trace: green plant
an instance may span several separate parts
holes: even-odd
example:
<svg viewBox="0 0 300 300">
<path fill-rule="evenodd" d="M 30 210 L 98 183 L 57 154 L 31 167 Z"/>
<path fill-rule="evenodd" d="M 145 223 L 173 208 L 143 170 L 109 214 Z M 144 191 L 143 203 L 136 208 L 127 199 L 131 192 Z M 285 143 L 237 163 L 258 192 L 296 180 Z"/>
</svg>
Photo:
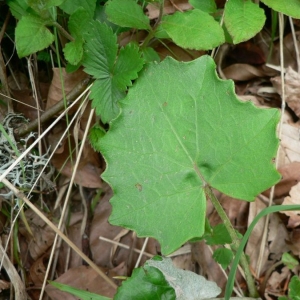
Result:
<svg viewBox="0 0 300 300">
<path fill-rule="evenodd" d="M 151 47 L 151 41 L 169 39 L 183 48 L 202 50 L 210 50 L 221 45 L 226 41 L 231 41 L 235 44 L 248 40 L 261 30 L 265 22 L 264 10 L 250 0 L 229 0 L 224 7 L 224 24 L 218 18 L 218 12 L 214 1 L 189 1 L 195 9 L 163 16 L 163 1 L 152 1 L 159 7 L 160 15 L 153 26 L 145 15 L 142 6 L 133 0 L 108 0 L 105 6 L 97 5 L 95 0 L 81 1 L 64 0 L 40 1 L 8 0 L 13 15 L 19 20 L 15 33 L 18 56 L 23 57 L 44 49 L 51 45 L 59 36 L 56 31 L 67 38 L 67 42 L 60 41 L 64 55 L 71 70 L 83 66 L 86 72 L 94 78 L 91 94 L 92 104 L 103 123 L 110 123 L 109 131 L 105 134 L 102 128 L 95 126 L 91 132 L 91 141 L 95 149 L 102 153 L 107 163 L 107 169 L 102 177 L 113 187 L 114 195 L 112 200 L 113 212 L 110 218 L 110 223 L 135 230 L 140 236 L 152 236 L 160 242 L 163 254 L 169 254 L 188 241 L 203 237 L 211 244 L 231 244 L 231 250 L 219 248 L 215 256 L 225 269 L 235 255 L 225 297 L 230 298 L 236 268 L 240 257 L 246 274 L 251 297 L 257 296 L 243 249 L 251 231 L 260 217 L 271 212 L 298 207 L 275 207 L 265 210 L 255 219 L 242 239 L 235 231 L 212 192 L 212 188 L 245 201 L 253 201 L 256 195 L 275 184 L 280 177 L 272 162 L 276 154 L 278 143 L 276 129 L 280 113 L 274 109 L 264 110 L 256 108 L 249 102 L 243 103 L 235 96 L 233 82 L 220 80 L 216 75 L 214 62 L 208 55 L 187 63 L 181 63 L 169 58 L 160 63 L 157 53 Z M 140 46 L 133 42 L 121 48 L 117 42 L 117 33 L 132 29 L 144 31 L 148 34 Z M 205 232 L 206 199 L 211 199 L 224 224 Z M 295 0 L 288 5 L 282 5 L 282 1 L 261 1 L 273 9 L 295 17 L 300 17 L 299 3 Z M 146 266 L 133 274 L 137 280 L 150 270 L 150 281 L 159 278 L 159 283 L 165 279 L 158 271 Z M 68 31 L 60 25 L 61 18 L 68 20 Z M 38 32 L 33 42 L 31 37 L 32 30 Z M 168 287 L 169 299 L 175 297 Z M 125 283 L 120 289 L 119 294 L 127 288 Z"/>
</svg>

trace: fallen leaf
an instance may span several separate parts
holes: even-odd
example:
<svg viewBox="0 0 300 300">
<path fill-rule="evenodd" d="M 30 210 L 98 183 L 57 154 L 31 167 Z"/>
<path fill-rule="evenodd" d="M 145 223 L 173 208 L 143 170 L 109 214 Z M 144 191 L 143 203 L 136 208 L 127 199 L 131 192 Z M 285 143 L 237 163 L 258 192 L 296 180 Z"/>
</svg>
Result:
<svg viewBox="0 0 300 300">
<path fill-rule="evenodd" d="M 291 188 L 290 192 L 290 196 L 285 197 L 283 202 L 282 205 L 300 205 L 300 183 L 297 184 Z M 288 225 L 286 226 L 289 228 L 294 228 L 300 225 L 300 210 L 298 211 L 283 211 L 281 212 L 289 217 Z"/>
</svg>

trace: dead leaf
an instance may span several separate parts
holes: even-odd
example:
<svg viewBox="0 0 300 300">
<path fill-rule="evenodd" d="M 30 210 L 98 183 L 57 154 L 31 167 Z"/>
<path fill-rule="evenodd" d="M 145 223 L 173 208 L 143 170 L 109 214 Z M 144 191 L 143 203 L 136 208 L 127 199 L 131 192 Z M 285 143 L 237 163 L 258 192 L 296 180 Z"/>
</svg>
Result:
<svg viewBox="0 0 300 300">
<path fill-rule="evenodd" d="M 294 111 L 297 116 L 300 117 L 300 74 L 292 69 L 291 67 L 288 67 L 287 71 L 285 75 L 285 98 L 286 102 L 290 108 Z M 280 95 L 282 94 L 281 76 L 278 76 L 271 79 L 272 84 Z"/>
<path fill-rule="evenodd" d="M 292 187 L 289 194 L 291 195 L 286 197 L 285 197 L 283 202 L 282 205 L 300 205 L 300 183 L 298 183 L 298 184 Z M 287 227 L 292 228 L 294 228 L 300 225 L 300 210 L 298 211 L 283 211 L 281 212 L 289 217 L 289 219 Z"/>
<path fill-rule="evenodd" d="M 53 76 L 49 90 L 46 107 L 47 110 L 58 102 L 63 98 L 63 87 L 64 89 L 64 94 L 66 95 L 79 83 L 84 79 L 88 77 L 88 76 L 82 69 L 78 69 L 78 70 L 72 73 L 67 73 L 64 68 L 61 69 L 57 68 L 53 68 Z M 62 75 L 63 83 L 62 83 L 61 79 L 61 75 Z"/>
<path fill-rule="evenodd" d="M 100 295 L 108 297 L 113 297 L 115 293 L 115 289 L 110 286 L 106 281 L 96 273 L 93 269 L 88 266 L 81 266 L 74 268 L 70 269 L 54 281 L 61 283 L 69 285 L 73 287 L 94 293 Z M 60 299 L 69 300 L 77 300 L 78 298 L 70 294 L 60 291 L 52 286 L 51 285 L 47 285 L 45 290 L 50 299 L 55 300 L 62 300 Z M 105 273 L 108 270 L 102 269 Z"/>
<path fill-rule="evenodd" d="M 55 235 L 54 231 L 35 213 L 29 208 L 25 213 L 26 218 L 29 225 L 32 231 L 33 236 L 29 233 L 23 223 L 24 222 L 20 222 L 19 231 L 26 239 L 28 244 L 28 248 L 30 255 L 34 261 L 43 255 L 52 246 Z"/>
</svg>

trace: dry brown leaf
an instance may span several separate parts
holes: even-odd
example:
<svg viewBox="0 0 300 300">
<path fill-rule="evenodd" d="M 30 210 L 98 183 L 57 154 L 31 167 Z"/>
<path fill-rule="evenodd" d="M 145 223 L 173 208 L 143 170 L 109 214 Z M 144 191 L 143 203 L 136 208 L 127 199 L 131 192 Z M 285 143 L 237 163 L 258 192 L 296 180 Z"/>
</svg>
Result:
<svg viewBox="0 0 300 300">
<path fill-rule="evenodd" d="M 287 243 L 289 247 L 293 254 L 299 257 L 300 257 L 300 228 L 294 228 L 290 234 L 290 241 L 287 241 Z"/>
<path fill-rule="evenodd" d="M 44 281 L 46 272 L 47 264 L 49 260 L 49 253 L 46 253 L 41 257 L 33 262 L 30 268 L 29 273 L 28 282 L 30 282 L 32 287 L 33 286 L 39 288 L 41 287 Z"/>
<path fill-rule="evenodd" d="M 105 281 L 91 268 L 87 266 L 80 266 L 75 268 L 70 269 L 65 273 L 55 280 L 57 282 L 72 286 L 73 287 L 87 291 L 104 296 L 109 297 L 113 297 L 115 293 L 115 289 L 113 288 Z M 78 298 L 68 293 L 62 292 L 50 285 L 47 285 L 45 290 L 49 297 L 53 300 L 62 300 L 60 299 L 69 300 L 77 300 Z M 104 273 L 108 270 L 103 269 Z"/>
<path fill-rule="evenodd" d="M 282 205 L 300 205 L 300 183 L 297 184 L 291 188 L 290 192 L 290 196 L 285 197 L 283 202 Z M 290 228 L 294 228 L 300 225 L 300 210 L 298 211 L 283 211 L 281 212 L 289 217 L 288 225 L 286 225 Z"/>
<path fill-rule="evenodd" d="M 55 235 L 54 231 L 35 213 L 29 208 L 25 213 L 26 219 L 31 229 L 33 236 L 28 232 L 23 222 L 20 222 L 19 232 L 25 237 L 28 244 L 28 249 L 31 256 L 33 260 L 36 260 L 43 255 L 52 246 Z"/>
<path fill-rule="evenodd" d="M 250 80 L 257 77 L 264 77 L 266 76 L 266 72 L 260 67 L 256 67 L 248 64 L 243 64 L 237 63 L 229 66 L 223 69 L 223 73 L 227 79 L 231 79 L 235 81 L 245 81 Z"/>
<path fill-rule="evenodd" d="M 120 236 L 116 241 L 133 248 L 141 249 L 144 241 L 142 238 L 135 238 L 132 233 L 127 231 L 122 234 L 123 228 L 110 225 L 108 222 L 108 218 L 111 212 L 111 206 L 108 202 L 112 195 L 111 189 L 107 189 L 106 193 L 97 206 L 95 210 L 93 219 L 90 230 L 90 247 L 93 257 L 95 263 L 103 267 L 111 269 L 125 261 L 128 271 L 129 276 L 138 257 L 138 253 L 131 253 L 129 250 L 119 247 L 113 253 L 114 245 L 99 239 L 100 236 L 114 241 L 119 234 Z M 153 255 L 159 254 L 159 244 L 153 239 L 149 239 L 145 251 Z M 142 265 L 149 257 L 143 256 L 140 264 Z"/>
<path fill-rule="evenodd" d="M 50 87 L 47 100 L 46 109 L 48 109 L 54 105 L 62 99 L 63 95 L 62 91 L 63 91 L 59 68 L 54 68 L 53 71 L 53 78 Z M 68 73 L 62 68 L 61 70 L 63 79 L 63 83 L 65 94 L 66 95 L 79 83 L 84 79 L 88 77 L 88 75 L 81 69 L 77 70 L 77 71 L 72 73 Z"/>
<path fill-rule="evenodd" d="M 292 69 L 291 67 L 288 67 L 287 71 L 285 75 L 285 98 L 286 102 L 290 108 L 294 111 L 297 116 L 300 117 L 300 74 Z M 280 95 L 282 94 L 281 76 L 278 76 L 271 79 L 272 84 Z"/>
<path fill-rule="evenodd" d="M 168 14 L 172 14 L 179 10 L 183 11 L 187 10 L 192 9 L 192 7 L 188 2 L 188 0 L 173 0 L 172 2 L 168 0 L 165 0 L 164 3 L 164 8 L 163 13 L 164 15 Z M 150 20 L 155 19 L 159 16 L 159 6 L 156 4 L 148 4 L 147 9 L 147 14 Z M 173 5 L 172 3 L 173 1 Z"/>
<path fill-rule="evenodd" d="M 276 271 L 272 273 L 272 274 L 269 279 L 268 282 L 265 294 L 266 299 L 268 295 L 277 296 L 283 296 L 284 294 L 284 292 L 282 288 L 287 279 L 289 278 L 290 271 L 286 266 L 282 268 L 280 273 Z M 274 298 L 270 298 L 268 299 L 272 299 Z"/>
</svg>

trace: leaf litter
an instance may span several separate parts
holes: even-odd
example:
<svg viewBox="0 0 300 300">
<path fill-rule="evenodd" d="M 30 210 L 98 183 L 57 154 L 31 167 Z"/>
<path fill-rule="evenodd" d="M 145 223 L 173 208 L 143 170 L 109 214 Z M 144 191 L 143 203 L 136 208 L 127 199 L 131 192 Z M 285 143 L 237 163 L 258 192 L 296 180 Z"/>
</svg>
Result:
<svg viewBox="0 0 300 300">
<path fill-rule="evenodd" d="M 142 247 L 144 240 L 135 236 L 131 231 L 125 231 L 121 227 L 109 225 L 108 220 L 112 209 L 108 202 L 112 195 L 110 188 L 98 178 L 105 168 L 104 162 L 87 143 L 84 149 L 84 155 L 75 180 L 76 184 L 89 188 L 85 190 L 96 204 L 92 216 L 86 221 L 90 227 L 88 239 L 89 256 L 111 277 L 118 276 L 130 276 L 138 256 L 138 252 Z M 299 151 L 299 98 L 299 75 L 296 71 L 294 46 L 290 33 L 284 38 L 285 48 L 285 63 L 288 68 L 285 79 L 286 99 L 290 111 L 283 125 L 281 139 L 279 171 L 283 179 L 275 187 L 274 201 L 278 204 L 299 203 L 300 160 Z M 260 107 L 273 107 L 276 101 L 276 93 L 281 94 L 280 82 L 274 70 L 266 67 L 260 50 L 248 53 L 246 61 L 239 57 L 243 51 L 235 52 L 235 47 L 226 52 L 219 66 L 225 77 L 233 79 L 243 92 L 240 96 L 253 102 Z M 26 210 L 26 216 L 34 235 L 31 236 L 20 221 L 19 238 L 20 255 L 32 290 L 30 294 L 33 299 L 38 299 L 39 291 L 45 274 L 54 234 L 31 210 Z M 300 247 L 299 212 L 289 212 L 271 216 L 268 227 L 268 237 L 263 251 L 263 261 L 260 275 L 256 278 L 259 283 L 263 282 L 268 271 L 279 261 L 284 252 L 291 252 L 296 258 L 300 258 Z M 84 266 L 82 260 L 63 243 L 57 257 L 57 281 L 104 295 L 112 297 L 115 293 L 90 267 Z M 202 242 L 192 243 L 191 251 L 187 254 L 177 256 L 173 258 L 177 265 L 203 275 L 208 279 L 216 282 L 223 290 L 227 279 L 222 270 L 212 258 L 212 250 Z M 242 202 L 219 193 L 218 197 L 237 230 L 243 233 L 255 215 L 268 205 L 267 190 L 252 203 Z M 74 242 L 82 248 L 82 230 L 80 225 L 84 217 L 84 210 L 79 191 L 74 188 L 66 230 Z M 287 268 L 282 266 L 273 270 L 267 280 L 263 293 L 268 300 L 284 294 L 287 288 L 287 281 L 293 273 Z M 25 108 L 25 104 L 36 105 L 27 81 L 20 89 L 11 86 L 13 96 L 24 103 L 16 105 L 16 110 L 34 120 L 37 116 L 36 110 Z M 253 273 L 256 277 L 257 259 L 265 220 L 261 220 L 257 225 L 247 245 L 246 252 L 250 258 Z M 52 159 L 52 163 L 65 177 L 72 177 L 72 165 L 64 164 L 69 155 L 68 142 L 65 138 Z M 170 54 L 180 61 L 188 61 L 200 56 L 201 52 L 186 51 L 174 44 L 167 49 L 161 46 L 156 48 L 162 58 Z M 49 82 L 40 87 L 43 95 L 48 95 L 46 109 L 61 99 L 61 93 L 55 94 L 61 87 L 59 75 L 55 86 Z M 254 84 L 263 80 L 262 87 L 271 87 L 272 82 L 276 91 L 262 104 L 259 100 L 260 96 L 252 92 L 259 90 Z M 154 239 L 150 239 L 145 250 L 148 255 L 142 255 L 141 266 L 150 256 L 162 253 L 160 247 Z M 79 123 L 70 130 L 72 141 L 72 148 L 79 143 L 86 125 Z M 166 1 L 166 13 L 172 13 L 179 9 L 185 10 L 191 8 L 186 1 L 175 1 L 175 7 L 171 1 Z M 74 299 L 74 297 L 61 292 L 48 285 L 46 291 L 51 299 Z M 64 122 L 56 126 L 48 139 L 53 146 L 59 139 L 66 126 Z M 207 215 L 213 226 L 221 222 L 212 208 L 208 206 Z M 270 63 L 279 65 L 278 43 L 275 46 Z M 60 210 L 54 211 L 49 210 L 46 216 L 53 221 L 57 222 Z M 158 10 L 152 4 L 148 10 L 150 20 L 157 18 Z M 240 272 L 237 276 L 241 289 L 245 288 L 243 276 Z M 255 44 L 267 54 L 269 50 L 256 40 Z M 9 283 L 3 279 L 0 286 L 4 290 L 9 288 Z M 95 197 L 94 188 L 101 188 L 103 192 Z M 78 81 L 70 79 L 71 89 Z M 69 76 L 64 72 L 64 79 L 67 83 Z M 232 62 L 232 52 L 238 61 Z M 55 193 L 48 196 L 55 201 Z M 5 242 L 7 235 L 3 232 L 2 237 Z M 49 87 L 55 93 L 47 91 Z M 88 105 L 86 113 L 91 111 Z M 270 82 L 269 77 L 274 77 Z"/>
</svg>

